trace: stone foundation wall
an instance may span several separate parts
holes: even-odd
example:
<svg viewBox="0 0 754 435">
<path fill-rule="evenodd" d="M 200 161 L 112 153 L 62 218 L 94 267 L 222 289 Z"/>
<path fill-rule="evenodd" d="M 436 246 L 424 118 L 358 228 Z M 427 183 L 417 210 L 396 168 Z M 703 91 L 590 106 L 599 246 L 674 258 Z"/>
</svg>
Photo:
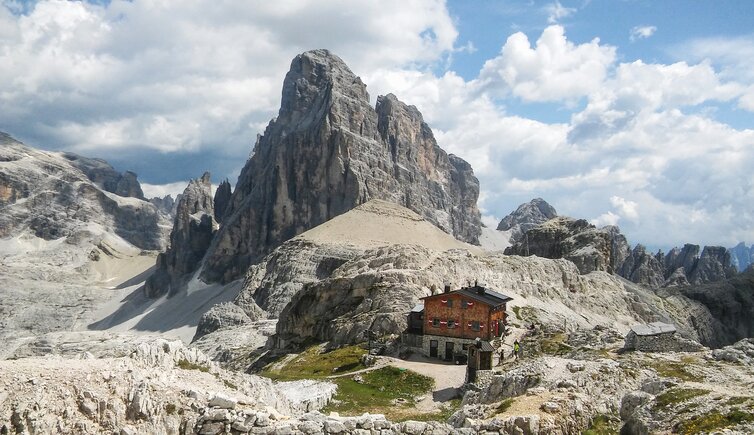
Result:
<svg viewBox="0 0 754 435">
<path fill-rule="evenodd" d="M 625 341 L 625 348 L 629 350 L 634 350 L 646 352 L 696 352 L 705 349 L 702 345 L 694 341 L 678 336 L 675 332 L 644 336 L 637 335 L 632 331 L 627 334 Z"/>
<path fill-rule="evenodd" d="M 447 342 L 454 342 L 454 352 L 461 352 L 465 353 L 467 352 L 462 350 L 464 345 L 470 345 L 474 343 L 474 340 L 460 338 L 430 335 L 425 334 L 423 339 L 421 352 L 428 357 L 430 356 L 430 340 L 438 340 L 438 353 L 437 358 L 445 361 L 445 347 Z"/>
<path fill-rule="evenodd" d="M 476 373 L 476 380 L 474 383 L 478 388 L 483 389 L 487 388 L 492 383 L 495 372 L 492 370 L 478 370 Z"/>
</svg>

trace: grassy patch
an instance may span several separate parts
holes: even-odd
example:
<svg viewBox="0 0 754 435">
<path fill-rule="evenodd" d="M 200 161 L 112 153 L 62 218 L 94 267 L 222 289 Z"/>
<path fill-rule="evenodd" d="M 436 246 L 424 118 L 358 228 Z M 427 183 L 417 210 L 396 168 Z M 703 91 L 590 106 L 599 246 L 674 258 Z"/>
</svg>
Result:
<svg viewBox="0 0 754 435">
<path fill-rule="evenodd" d="M 177 409 L 176 405 L 172 403 L 169 403 L 164 405 L 164 410 L 165 408 L 166 413 L 170 415 L 175 413 Z"/>
<path fill-rule="evenodd" d="M 541 341 L 541 347 L 542 353 L 553 355 L 563 355 L 568 353 L 572 350 L 571 346 L 570 346 L 565 343 L 566 337 L 565 333 L 555 333 L 555 334 L 543 337 Z"/>
<path fill-rule="evenodd" d="M 501 414 L 507 411 L 512 405 L 515 401 L 515 399 L 513 398 L 508 398 L 504 400 L 495 408 L 494 415 Z"/>
<path fill-rule="evenodd" d="M 731 411 L 725 414 L 714 412 L 694 417 L 680 423 L 677 427 L 678 432 L 684 434 L 692 434 L 710 431 L 736 425 L 741 423 L 754 422 L 754 414 L 741 411 Z"/>
<path fill-rule="evenodd" d="M 593 418 L 588 429 L 582 432 L 582 435 L 612 435 L 620 433 L 621 422 L 620 419 L 614 416 L 602 414 L 604 415 L 599 415 Z"/>
<path fill-rule="evenodd" d="M 696 397 L 708 394 L 711 391 L 702 389 L 693 389 L 673 388 L 657 396 L 655 400 L 655 408 L 665 408 L 675 404 L 682 403 Z"/>
<path fill-rule="evenodd" d="M 365 368 L 360 361 L 362 355 L 367 351 L 359 346 L 349 346 L 321 354 L 319 346 L 311 346 L 288 362 L 282 367 L 276 367 L 274 363 L 269 365 L 259 374 L 263 376 L 277 380 L 320 379 L 335 374 L 346 373 Z"/>
<path fill-rule="evenodd" d="M 189 362 L 188 360 L 182 359 L 176 363 L 177 367 L 178 367 L 184 370 L 198 370 L 202 372 L 209 372 L 209 367 L 194 363 Z"/>
<path fill-rule="evenodd" d="M 692 373 L 687 369 L 688 363 L 680 363 L 665 361 L 654 361 L 649 364 L 661 377 L 673 377 L 685 381 L 698 382 L 703 380 L 703 378 Z"/>
<path fill-rule="evenodd" d="M 740 396 L 738 397 L 732 397 L 728 400 L 726 404 L 729 405 L 740 405 L 745 403 L 751 400 L 752 398 L 753 397 Z"/>
<path fill-rule="evenodd" d="M 521 307 L 517 306 L 513 306 L 515 307 L 512 307 L 512 311 L 513 311 L 517 319 L 522 320 L 520 312 L 521 311 Z"/>
<path fill-rule="evenodd" d="M 334 411 L 346 415 L 359 415 L 365 412 L 386 414 L 390 419 L 404 420 L 416 417 L 414 407 L 415 403 L 414 398 L 428 393 L 434 385 L 433 379 L 408 370 L 388 366 L 362 374 L 363 383 L 356 382 L 350 377 L 334 378 L 339 387 L 333 401 L 322 411 L 326 413 Z"/>
</svg>

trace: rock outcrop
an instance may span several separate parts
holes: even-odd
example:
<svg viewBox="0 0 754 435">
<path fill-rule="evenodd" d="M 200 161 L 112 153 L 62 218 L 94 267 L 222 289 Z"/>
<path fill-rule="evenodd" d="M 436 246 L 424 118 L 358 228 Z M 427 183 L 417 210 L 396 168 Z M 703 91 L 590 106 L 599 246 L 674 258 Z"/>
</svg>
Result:
<svg viewBox="0 0 754 435">
<path fill-rule="evenodd" d="M 754 270 L 749 270 L 743 273 L 723 281 L 680 287 L 676 290 L 690 300 L 697 301 L 705 306 L 715 320 L 715 333 L 704 340 L 699 340 L 705 345 L 714 348 L 731 344 L 739 340 L 754 336 Z"/>
<path fill-rule="evenodd" d="M 223 213 L 223 223 L 208 252 L 203 274 L 203 280 L 226 282 L 243 277 L 249 267 L 285 241 L 299 234 L 374 198 L 386 200 L 406 206 L 457 238 L 476 244 L 481 230 L 480 214 L 476 205 L 480 187 L 469 165 L 459 158 L 447 155 L 436 143 L 431 131 L 415 107 L 405 105 L 392 95 L 378 97 L 376 109 L 370 106 L 366 87 L 339 58 L 326 50 L 315 50 L 301 54 L 294 59 L 284 81 L 280 111 L 256 143 L 253 155 L 243 169 L 229 203 Z"/>
<path fill-rule="evenodd" d="M 647 252 L 646 248 L 641 244 L 637 244 L 618 270 L 617 273 L 627 279 L 635 283 L 645 285 L 652 287 L 660 287 L 665 284 L 663 263 L 654 255 Z"/>
<path fill-rule="evenodd" d="M 652 287 L 661 287 L 680 286 L 720 281 L 730 278 L 737 273 L 729 251 L 723 247 L 706 246 L 699 256 L 700 247 L 697 245 L 687 244 L 682 248 L 673 248 L 664 256 L 661 251 L 654 255 L 647 252 L 643 246 L 637 245 L 616 273 L 634 282 Z"/>
<path fill-rule="evenodd" d="M 218 185 L 214 198 L 214 207 L 215 219 L 218 223 L 222 223 L 224 215 L 225 210 L 229 204 L 232 194 L 231 186 L 228 180 L 226 179 Z"/>
<path fill-rule="evenodd" d="M 645 305 L 628 293 L 626 287 L 617 279 L 605 273 L 582 275 L 570 261 L 529 257 L 494 255 L 476 257 L 463 250 L 452 250 L 440 253 L 418 246 L 395 245 L 367 251 L 336 269 L 330 278 L 307 284 L 296 294 L 280 315 L 277 327 L 279 345 L 302 343 L 309 339 L 337 344 L 353 343 L 361 341 L 367 329 L 380 335 L 399 334 L 406 328 L 406 313 L 424 297 L 436 292 L 446 281 L 456 286 L 478 279 L 516 299 L 525 298 L 529 307 L 541 307 L 542 322 L 563 323 L 564 318 L 588 328 L 597 324 L 632 324 L 639 315 L 654 316 L 648 310 L 642 313 L 636 307 Z"/>
<path fill-rule="evenodd" d="M 734 267 L 740 272 L 746 270 L 754 261 L 754 245 L 748 247 L 745 242 L 741 242 L 734 247 L 729 249 L 731 256 L 731 260 Z"/>
<path fill-rule="evenodd" d="M 526 237 L 505 250 L 505 255 L 515 255 L 526 256 L 533 255 L 552 259 L 563 258 L 574 262 L 582 274 L 594 271 L 605 271 L 609 273 L 616 273 L 630 253 L 627 241 L 617 227 L 609 226 L 599 229 L 585 220 L 566 217 L 556 217 L 527 231 Z"/>
<path fill-rule="evenodd" d="M 134 173 L 119 174 L 104 161 L 67 154 L 40 151 L 27 147 L 4 133 L 0 133 L 0 237 L 16 236 L 29 233 L 44 240 L 65 239 L 68 244 L 80 245 L 84 242 L 94 244 L 105 234 L 114 234 L 140 249 L 155 250 L 164 249 L 167 223 L 153 205 L 144 200 Z"/>
<path fill-rule="evenodd" d="M 730 254 L 726 248 L 718 246 L 705 246 L 695 266 L 689 275 L 687 270 L 687 276 L 690 283 L 695 284 L 699 284 L 718 281 L 730 278 L 736 274 L 736 270 L 732 263 Z"/>
<path fill-rule="evenodd" d="M 83 172 L 91 181 L 95 183 L 104 190 L 124 197 L 132 197 L 144 200 L 144 195 L 135 173 L 131 171 L 126 171 L 122 173 L 117 172 L 114 168 L 105 161 L 101 159 L 83 157 L 73 153 L 66 152 L 61 155 Z"/>
<path fill-rule="evenodd" d="M 556 210 L 542 198 L 535 198 L 529 202 L 522 204 L 513 212 L 502 219 L 497 227 L 497 231 L 511 231 L 511 243 L 519 242 L 524 233 L 533 228 L 557 216 Z"/>
<path fill-rule="evenodd" d="M 178 195 L 177 199 L 174 199 L 171 195 L 167 195 L 161 198 L 157 197 L 150 198 L 149 201 L 151 203 L 161 212 L 167 216 L 171 217 L 171 221 L 174 219 L 178 203 L 179 203 L 181 195 Z"/>
<path fill-rule="evenodd" d="M 204 173 L 202 177 L 191 181 L 183 193 L 177 207 L 176 215 L 170 237 L 170 246 L 167 251 L 158 255 L 155 273 L 146 281 L 144 289 L 145 293 L 148 297 L 156 297 L 167 294 L 172 296 L 181 290 L 189 274 L 197 270 L 216 230 L 217 225 L 214 219 L 213 197 L 211 192 L 210 173 Z"/>
</svg>

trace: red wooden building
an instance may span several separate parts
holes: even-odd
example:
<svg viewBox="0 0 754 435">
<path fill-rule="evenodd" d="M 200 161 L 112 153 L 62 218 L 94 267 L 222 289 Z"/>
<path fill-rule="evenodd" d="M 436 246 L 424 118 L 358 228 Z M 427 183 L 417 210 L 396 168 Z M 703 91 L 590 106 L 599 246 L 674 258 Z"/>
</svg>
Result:
<svg viewBox="0 0 754 435">
<path fill-rule="evenodd" d="M 512 298 L 477 284 L 452 291 L 447 285 L 444 292 L 423 298 L 423 310 L 416 306 L 409 315 L 409 328 L 406 341 L 410 347 L 421 347 L 424 355 L 452 360 L 455 354 L 465 353 L 468 346 L 477 338 L 490 342 L 504 333 L 506 322 L 506 304 Z M 421 332 L 417 329 L 421 320 Z"/>
</svg>

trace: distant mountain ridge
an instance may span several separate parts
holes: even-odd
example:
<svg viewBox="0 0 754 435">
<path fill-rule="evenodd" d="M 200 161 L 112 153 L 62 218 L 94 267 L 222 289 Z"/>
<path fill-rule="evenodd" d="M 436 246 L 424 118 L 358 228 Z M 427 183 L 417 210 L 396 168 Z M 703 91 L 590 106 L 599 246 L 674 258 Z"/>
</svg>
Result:
<svg viewBox="0 0 754 435">
<path fill-rule="evenodd" d="M 734 247 L 729 248 L 732 258 L 731 258 L 733 266 L 740 272 L 745 271 L 754 261 L 754 245 L 747 246 L 745 242 L 741 242 Z"/>
<path fill-rule="evenodd" d="M 168 222 L 155 206 L 144 200 L 143 192 L 134 172 L 119 173 L 103 160 L 86 158 L 70 153 L 60 153 L 40 151 L 26 146 L 5 133 L 0 132 L 0 237 L 16 236 L 28 232 L 44 240 L 64 239 L 73 244 L 102 232 L 111 232 L 138 248 L 150 250 L 164 250 Z"/>
</svg>

